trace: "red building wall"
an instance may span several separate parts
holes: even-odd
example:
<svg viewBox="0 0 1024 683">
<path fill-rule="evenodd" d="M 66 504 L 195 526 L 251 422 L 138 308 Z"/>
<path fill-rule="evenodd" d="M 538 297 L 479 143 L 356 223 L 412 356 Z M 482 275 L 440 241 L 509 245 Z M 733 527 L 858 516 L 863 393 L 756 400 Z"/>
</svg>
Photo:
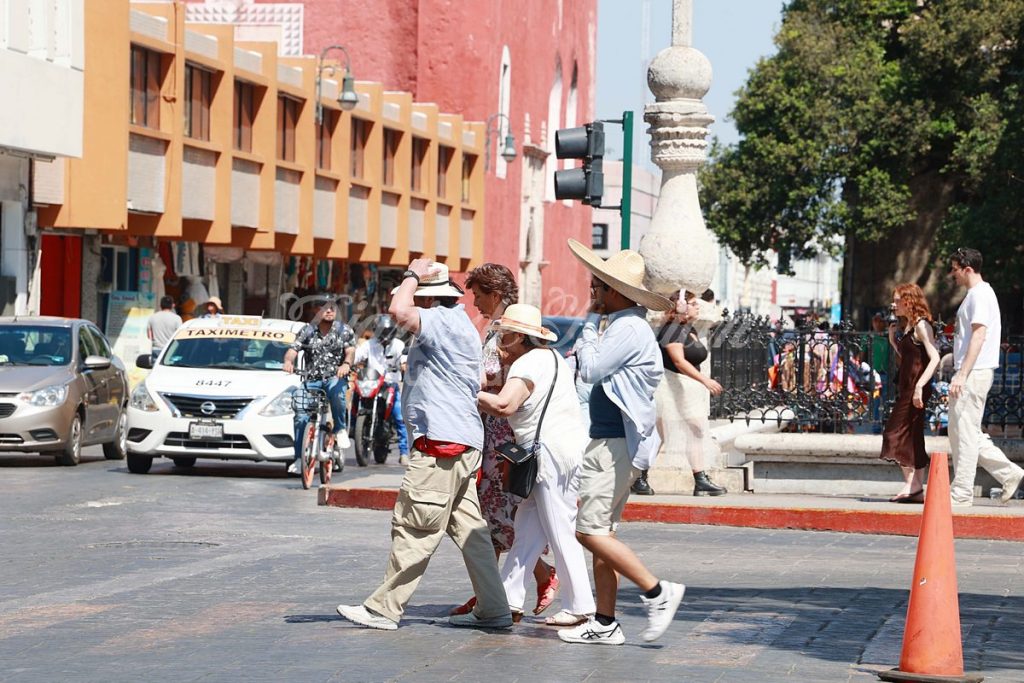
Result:
<svg viewBox="0 0 1024 683">
<path fill-rule="evenodd" d="M 524 120 L 529 116 L 532 142 L 540 146 L 557 60 L 562 64 L 563 80 L 560 127 L 582 124 L 593 117 L 597 9 L 595 0 L 375 0 L 371 2 L 304 0 L 304 51 L 314 55 L 330 44 L 343 44 L 348 50 L 356 79 L 382 82 L 387 89 L 410 91 L 418 102 L 436 102 L 441 111 L 462 114 L 467 120 L 485 120 L 498 110 L 502 48 L 507 45 L 511 60 L 510 117 L 520 156 L 508 166 L 505 179 L 494 176 L 493 163 L 486 176 L 486 218 L 485 259 L 504 264 L 517 274 L 519 268 Z M 569 236 L 589 245 L 591 237 L 592 210 L 575 202 L 570 206 L 554 201 L 544 203 L 544 259 L 549 263 L 542 271 L 544 313 L 578 316 L 588 300 L 589 277 L 565 246 Z M 578 67 L 576 120 L 565 121 L 573 64 Z M 492 156 L 498 145 L 491 139 Z"/>
</svg>

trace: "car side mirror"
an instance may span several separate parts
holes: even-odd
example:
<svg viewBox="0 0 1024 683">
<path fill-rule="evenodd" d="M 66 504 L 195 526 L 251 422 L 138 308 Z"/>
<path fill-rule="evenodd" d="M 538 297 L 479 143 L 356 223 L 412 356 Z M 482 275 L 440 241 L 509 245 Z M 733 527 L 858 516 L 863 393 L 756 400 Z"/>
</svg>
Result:
<svg viewBox="0 0 1024 683">
<path fill-rule="evenodd" d="M 151 354 L 142 354 L 137 356 L 135 362 L 136 368 L 147 369 L 153 369 L 153 360 Z"/>
<path fill-rule="evenodd" d="M 111 364 L 111 359 L 97 355 L 91 355 L 86 357 L 83 364 L 86 369 L 93 369 L 97 370 L 110 368 Z"/>
</svg>

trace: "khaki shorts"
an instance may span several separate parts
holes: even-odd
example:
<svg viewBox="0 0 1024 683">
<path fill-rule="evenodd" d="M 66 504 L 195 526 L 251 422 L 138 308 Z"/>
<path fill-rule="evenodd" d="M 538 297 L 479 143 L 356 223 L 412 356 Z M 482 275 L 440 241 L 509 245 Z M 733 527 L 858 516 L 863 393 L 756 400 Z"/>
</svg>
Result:
<svg viewBox="0 0 1024 683">
<path fill-rule="evenodd" d="M 620 520 L 630 492 L 630 487 L 641 471 L 633 467 L 624 437 L 609 439 L 592 439 L 584 455 L 580 471 L 580 484 L 579 488 L 580 504 L 577 516 L 576 530 L 582 534 L 606 536 L 615 531 Z"/>
</svg>

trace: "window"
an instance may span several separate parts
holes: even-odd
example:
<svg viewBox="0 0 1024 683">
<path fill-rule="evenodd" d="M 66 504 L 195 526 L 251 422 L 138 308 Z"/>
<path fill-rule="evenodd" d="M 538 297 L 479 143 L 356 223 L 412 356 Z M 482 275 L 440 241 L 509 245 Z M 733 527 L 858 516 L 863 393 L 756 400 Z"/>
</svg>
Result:
<svg viewBox="0 0 1024 683">
<path fill-rule="evenodd" d="M 353 117 L 351 121 L 350 150 L 350 176 L 354 179 L 363 179 L 364 175 L 365 159 L 365 151 L 368 141 L 371 124 L 365 120 Z"/>
<path fill-rule="evenodd" d="M 96 329 L 90 326 L 84 326 L 82 329 L 86 331 L 88 335 L 91 339 L 95 354 L 108 358 L 112 358 L 112 352 L 104 336 Z"/>
<path fill-rule="evenodd" d="M 609 226 L 605 223 L 594 223 L 592 226 L 592 249 L 608 249 L 608 238 Z"/>
<path fill-rule="evenodd" d="M 212 92 L 211 88 L 212 76 L 210 72 L 186 63 L 185 74 L 185 136 L 196 140 L 210 141 L 210 106 L 212 98 Z"/>
<path fill-rule="evenodd" d="M 438 152 L 437 179 L 437 194 L 439 198 L 446 198 L 448 193 L 447 188 L 447 174 L 453 157 L 454 151 L 451 147 L 444 146 L 440 146 Z"/>
<path fill-rule="evenodd" d="M 412 143 L 410 185 L 412 192 L 426 192 L 424 180 L 423 171 L 429 147 L 429 141 L 422 138 L 414 137 Z"/>
<path fill-rule="evenodd" d="M 131 47 L 131 87 L 130 120 L 132 124 L 155 129 L 159 129 L 160 85 L 160 65 L 161 55 L 156 52 L 135 46 Z"/>
<path fill-rule="evenodd" d="M 87 331 L 87 329 L 84 325 L 78 328 L 78 337 L 79 355 L 80 359 L 84 361 L 88 356 L 99 355 L 98 350 L 95 345 L 95 340 Z"/>
<path fill-rule="evenodd" d="M 461 193 L 461 201 L 465 203 L 471 202 L 472 176 L 478 156 L 469 154 L 463 154 Z"/>
<path fill-rule="evenodd" d="M 395 170 L 395 163 L 401 139 L 401 132 L 391 129 L 385 128 L 383 136 L 382 183 L 385 186 L 394 186 L 396 183 Z"/>
<path fill-rule="evenodd" d="M 252 129 L 255 113 L 255 105 L 254 88 L 251 84 L 240 81 L 235 81 L 234 86 L 234 148 L 239 151 L 252 152 Z"/>
<path fill-rule="evenodd" d="M 337 113 L 324 108 L 322 115 L 322 120 L 317 129 L 317 168 L 330 171 L 331 167 L 331 160 L 333 132 L 337 119 Z"/>
<path fill-rule="evenodd" d="M 277 138 L 277 158 L 287 162 L 295 162 L 295 132 L 298 120 L 300 104 L 297 100 L 279 95 L 278 100 Z"/>
</svg>

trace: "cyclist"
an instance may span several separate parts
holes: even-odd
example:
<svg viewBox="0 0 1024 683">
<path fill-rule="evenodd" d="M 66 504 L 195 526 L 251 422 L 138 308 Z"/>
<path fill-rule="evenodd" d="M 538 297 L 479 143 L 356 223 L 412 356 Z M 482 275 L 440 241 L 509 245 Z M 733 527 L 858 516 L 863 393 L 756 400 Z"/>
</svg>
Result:
<svg viewBox="0 0 1024 683">
<path fill-rule="evenodd" d="M 377 318 L 373 331 L 373 336 L 365 343 L 358 346 L 355 352 L 355 364 L 359 366 L 365 364 L 385 377 L 385 384 L 394 389 L 395 400 L 391 415 L 391 419 L 397 431 L 401 465 L 407 465 L 409 452 L 407 433 L 402 414 L 400 387 L 405 356 L 405 343 L 396 338 L 397 326 L 389 315 L 383 314 Z"/>
<path fill-rule="evenodd" d="M 347 430 L 346 392 L 354 354 L 354 333 L 351 328 L 337 319 L 339 311 L 332 295 L 322 295 L 314 301 L 315 311 L 311 321 L 298 334 L 291 348 L 286 352 L 284 360 L 284 371 L 290 373 L 295 372 L 295 361 L 300 351 L 304 351 L 305 367 L 308 371 L 304 386 L 308 388 L 319 388 L 326 392 L 331 408 L 335 438 L 334 456 L 339 462 L 343 461 L 343 451 L 350 446 Z M 300 411 L 295 413 L 295 460 L 287 471 L 292 474 L 301 474 L 302 435 L 310 418 L 308 413 Z"/>
</svg>

